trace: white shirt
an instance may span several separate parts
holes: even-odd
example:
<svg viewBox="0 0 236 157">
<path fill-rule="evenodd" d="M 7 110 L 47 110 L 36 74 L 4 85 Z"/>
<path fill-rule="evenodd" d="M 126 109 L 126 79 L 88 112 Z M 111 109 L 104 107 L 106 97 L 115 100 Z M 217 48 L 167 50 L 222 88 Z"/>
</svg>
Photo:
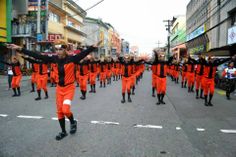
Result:
<svg viewBox="0 0 236 157">
<path fill-rule="evenodd" d="M 236 70 L 236 68 L 226 68 L 225 70 L 225 74 L 226 72 L 225 78 L 230 79 L 235 79 L 236 78 L 235 74 Z"/>
<path fill-rule="evenodd" d="M 13 75 L 13 72 L 11 68 L 9 66 L 8 68 L 8 75 Z"/>
</svg>

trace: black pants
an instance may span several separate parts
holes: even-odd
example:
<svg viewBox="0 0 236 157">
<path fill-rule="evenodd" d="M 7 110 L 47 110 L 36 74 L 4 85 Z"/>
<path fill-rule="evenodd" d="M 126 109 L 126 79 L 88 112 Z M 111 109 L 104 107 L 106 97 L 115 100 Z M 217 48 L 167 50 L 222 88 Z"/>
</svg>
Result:
<svg viewBox="0 0 236 157">
<path fill-rule="evenodd" d="M 236 79 L 226 79 L 226 95 L 230 95 L 230 93 L 232 93 L 235 89 L 235 85 Z"/>
<path fill-rule="evenodd" d="M 11 88 L 11 84 L 13 75 L 8 75 L 8 84 L 9 88 Z"/>
</svg>

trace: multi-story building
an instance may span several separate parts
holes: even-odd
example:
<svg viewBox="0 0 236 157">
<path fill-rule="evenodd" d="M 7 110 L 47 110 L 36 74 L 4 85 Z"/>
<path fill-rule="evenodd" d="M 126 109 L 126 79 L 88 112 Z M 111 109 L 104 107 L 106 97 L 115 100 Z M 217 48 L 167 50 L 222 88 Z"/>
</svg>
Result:
<svg viewBox="0 0 236 157">
<path fill-rule="evenodd" d="M 102 41 L 102 43 L 98 49 L 98 52 L 95 52 L 95 56 L 98 56 L 105 55 L 105 56 L 109 54 L 109 32 L 108 34 L 109 27 L 100 19 L 96 19 L 88 17 L 86 17 L 84 21 L 85 25 L 82 29 L 87 35 L 87 37 L 85 40 L 85 45 L 91 45 L 99 41 Z"/>
<path fill-rule="evenodd" d="M 236 0 L 204 0 L 206 1 L 191 0 L 187 6 L 187 11 L 186 15 L 187 21 L 187 47 L 189 53 L 194 55 L 201 53 L 205 54 L 220 55 L 227 55 L 235 53 L 236 47 L 236 36 L 235 38 L 236 30 L 235 24 L 236 14 Z"/>
<path fill-rule="evenodd" d="M 48 32 L 48 40 L 51 41 L 62 38 L 65 40 L 75 48 L 83 43 L 86 37 L 86 35 L 82 30 L 83 25 L 84 27 L 84 19 L 86 15 L 86 12 L 76 3 L 72 0 L 50 0 L 49 3 L 49 11 Z"/>
<path fill-rule="evenodd" d="M 109 29 L 108 30 L 108 54 L 110 54 L 110 55 L 114 56 L 117 54 L 115 53 L 120 53 L 121 51 L 121 41 L 120 37 L 118 33 L 111 24 L 107 23 L 105 24 L 107 25 Z"/>
<path fill-rule="evenodd" d="M 192 0 L 188 3 L 187 7 L 186 18 L 186 24 L 187 34 L 186 41 L 186 45 L 188 49 L 188 53 L 189 53 L 192 55 L 196 55 L 200 53 L 204 53 L 208 51 L 209 49 L 208 44 L 209 46 L 209 40 L 208 36 L 206 32 L 207 28 L 209 28 L 209 24 L 207 21 L 208 17 L 208 5 L 210 1 L 211 0 L 200 0 L 202 1 L 196 0 Z"/>
<path fill-rule="evenodd" d="M 122 55 L 129 54 L 130 50 L 130 43 L 129 42 L 124 40 L 125 39 L 122 39 L 121 46 L 121 53 Z"/>
<path fill-rule="evenodd" d="M 186 19 L 185 15 L 180 15 L 182 16 L 177 16 L 171 28 L 170 43 L 171 51 L 173 54 L 177 54 L 177 55 L 178 60 L 179 58 L 186 55 L 187 53 L 186 44 L 185 46 L 186 38 Z"/>
</svg>

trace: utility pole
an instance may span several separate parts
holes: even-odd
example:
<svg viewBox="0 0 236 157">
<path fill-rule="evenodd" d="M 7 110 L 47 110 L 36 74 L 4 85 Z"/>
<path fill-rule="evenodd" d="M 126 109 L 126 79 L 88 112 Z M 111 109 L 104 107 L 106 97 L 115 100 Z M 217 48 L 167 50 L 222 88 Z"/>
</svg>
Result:
<svg viewBox="0 0 236 157">
<path fill-rule="evenodd" d="M 40 16 L 41 12 L 41 0 L 38 0 L 37 13 L 37 34 L 40 34 L 41 32 L 40 26 L 41 18 L 41 14 Z"/>
<path fill-rule="evenodd" d="M 170 36 L 171 32 L 170 29 L 176 19 L 174 16 L 173 19 L 169 20 L 164 20 L 162 21 L 168 24 L 166 25 L 165 25 L 167 32 L 168 30 L 168 34 L 167 41 L 168 41 L 167 46 L 167 58 L 171 57 L 170 56 Z"/>
<path fill-rule="evenodd" d="M 41 30 L 40 26 L 41 22 L 41 0 L 38 0 L 37 11 L 37 41 L 38 39 L 39 34 L 40 36 Z M 39 52 L 40 51 L 40 47 L 38 44 L 36 48 Z"/>
</svg>

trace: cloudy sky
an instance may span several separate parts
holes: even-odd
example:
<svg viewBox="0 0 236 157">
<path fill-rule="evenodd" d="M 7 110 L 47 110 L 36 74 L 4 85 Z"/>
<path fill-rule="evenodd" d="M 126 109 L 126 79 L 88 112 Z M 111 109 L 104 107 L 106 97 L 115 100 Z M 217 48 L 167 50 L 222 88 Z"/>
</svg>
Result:
<svg viewBox="0 0 236 157">
<path fill-rule="evenodd" d="M 161 43 L 160 46 L 164 46 L 167 41 L 167 32 L 165 29 L 165 24 L 162 20 L 170 19 L 174 16 L 179 15 L 184 15 L 186 12 L 186 6 L 190 0 L 105 0 L 97 6 L 88 11 L 87 17 L 100 18 L 104 21 L 112 24 L 114 28 L 118 31 L 121 37 L 130 42 L 131 46 L 134 45 L 138 45 L 141 53 L 150 53 L 154 47 L 157 47 L 159 41 Z M 75 0 L 83 9 L 87 9 L 101 0 Z"/>
</svg>

